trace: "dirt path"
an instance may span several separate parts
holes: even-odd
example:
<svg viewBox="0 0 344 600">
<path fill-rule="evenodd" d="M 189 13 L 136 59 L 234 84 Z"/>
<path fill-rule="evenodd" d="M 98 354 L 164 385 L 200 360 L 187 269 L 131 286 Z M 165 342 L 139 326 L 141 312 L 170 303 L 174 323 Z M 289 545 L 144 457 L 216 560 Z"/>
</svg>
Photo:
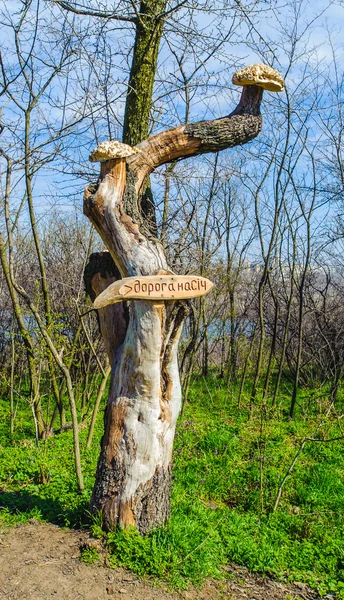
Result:
<svg viewBox="0 0 344 600">
<path fill-rule="evenodd" d="M 288 586 L 250 574 L 246 569 L 231 567 L 232 581 L 220 582 L 210 581 L 200 590 L 193 589 L 186 592 L 170 593 L 162 589 L 154 588 L 130 573 L 122 569 L 115 570 L 98 565 L 86 565 L 80 561 L 80 547 L 87 542 L 88 536 L 82 532 L 61 529 L 53 525 L 34 522 L 27 525 L 0 532 L 0 599 L 13 600 L 133 600 L 216 600 L 222 598 L 237 600 L 313 600 L 318 597 L 301 584 Z"/>
</svg>

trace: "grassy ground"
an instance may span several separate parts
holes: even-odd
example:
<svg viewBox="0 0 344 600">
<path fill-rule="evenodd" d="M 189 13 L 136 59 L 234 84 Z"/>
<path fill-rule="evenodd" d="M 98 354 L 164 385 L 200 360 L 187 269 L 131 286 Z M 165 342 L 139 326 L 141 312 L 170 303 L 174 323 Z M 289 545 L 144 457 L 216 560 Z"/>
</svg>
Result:
<svg viewBox="0 0 344 600">
<path fill-rule="evenodd" d="M 287 421 L 287 399 L 280 398 L 278 409 L 273 413 L 257 405 L 250 414 L 244 405 L 238 410 L 235 395 L 228 392 L 220 380 L 211 379 L 194 381 L 184 416 L 180 419 L 175 444 L 171 519 L 167 525 L 142 539 L 135 531 L 110 533 L 107 537 L 111 564 L 126 566 L 138 573 L 164 577 L 173 587 L 183 587 L 190 581 L 197 584 L 206 576 L 226 577 L 225 565 L 232 562 L 244 565 L 254 571 L 271 574 L 285 581 L 302 581 L 322 593 L 336 592 L 338 598 L 344 598 L 344 466 L 343 441 L 307 441 L 283 487 L 280 503 L 276 511 L 272 510 L 282 481 L 306 436 L 320 440 L 341 437 L 340 418 L 335 414 L 326 417 L 327 401 L 314 392 L 303 393 L 299 404 L 307 409 L 306 413 L 299 410 L 295 422 Z M 49 439 L 36 447 L 29 409 L 19 404 L 13 438 L 9 439 L 8 404 L 4 399 L 0 404 L 0 524 L 19 523 L 34 518 L 73 527 L 88 524 L 95 535 L 102 536 L 99 519 L 89 520 L 87 504 L 92 488 L 102 428 L 103 413 L 99 415 L 96 433 L 91 452 L 83 451 L 83 467 L 86 490 L 84 496 L 77 493 L 73 467 L 72 432 L 66 432 Z M 81 429 L 81 443 L 85 446 L 87 426 Z M 85 560 L 92 560 L 93 556 L 84 555 Z M 42 484 L 42 474 L 49 482 Z"/>
</svg>

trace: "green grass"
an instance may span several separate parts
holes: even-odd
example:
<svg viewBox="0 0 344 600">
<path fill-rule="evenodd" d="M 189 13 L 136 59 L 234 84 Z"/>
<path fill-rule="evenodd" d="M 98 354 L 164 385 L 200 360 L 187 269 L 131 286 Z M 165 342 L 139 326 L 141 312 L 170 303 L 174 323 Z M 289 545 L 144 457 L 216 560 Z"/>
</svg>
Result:
<svg viewBox="0 0 344 600">
<path fill-rule="evenodd" d="M 165 527 L 160 528 L 143 538 L 133 530 L 109 533 L 104 539 L 108 546 L 110 564 L 128 567 L 140 575 L 162 577 L 176 588 L 185 587 L 191 582 L 197 585 L 207 576 L 222 578 L 226 576 L 225 565 L 232 562 L 244 565 L 253 571 L 270 574 L 284 581 L 303 581 L 321 593 L 336 592 L 338 598 L 344 598 L 344 457 L 342 440 L 330 443 L 308 442 L 305 447 L 284 487 L 280 504 L 276 512 L 271 512 L 279 485 L 304 437 L 335 437 L 342 434 L 335 414 L 329 420 L 317 412 L 326 410 L 326 399 L 304 390 L 300 396 L 300 404 L 310 406 L 307 416 L 301 412 L 295 421 L 290 422 L 286 419 L 288 398 L 280 397 L 277 412 L 272 415 L 256 406 L 249 417 L 246 405 L 238 411 L 235 399 L 215 377 L 205 382 L 202 378 L 194 382 L 184 416 L 179 423 L 175 444 L 171 519 Z M 33 518 L 75 527 L 89 522 L 87 507 L 92 488 L 104 416 L 100 414 L 91 452 L 83 451 L 82 460 L 85 482 L 85 495 L 78 494 L 73 469 L 72 432 L 65 432 L 35 446 L 30 415 L 25 405 L 19 405 L 15 435 L 11 441 L 8 435 L 8 403 L 3 400 L 0 406 L 1 427 L 0 432 L 0 524 L 9 525 Z M 94 535 L 103 536 L 98 518 L 90 526 Z M 87 431 L 85 427 L 81 432 L 81 444 L 85 446 Z M 49 480 L 46 484 L 39 483 L 42 471 Z M 95 557 L 86 555 L 83 559 L 92 562 Z"/>
</svg>

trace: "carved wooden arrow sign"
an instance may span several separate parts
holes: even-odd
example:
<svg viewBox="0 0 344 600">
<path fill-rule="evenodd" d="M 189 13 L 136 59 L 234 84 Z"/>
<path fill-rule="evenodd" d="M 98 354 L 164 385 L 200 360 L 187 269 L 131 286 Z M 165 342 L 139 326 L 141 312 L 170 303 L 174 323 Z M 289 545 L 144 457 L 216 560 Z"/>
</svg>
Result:
<svg viewBox="0 0 344 600">
<path fill-rule="evenodd" d="M 199 297 L 208 293 L 213 288 L 213 283 L 204 277 L 196 276 L 158 275 L 157 276 L 135 277 L 129 277 L 115 282 L 108 286 L 96 299 L 93 306 L 98 309 L 114 303 L 126 300 L 150 300 L 154 301 L 159 300 L 186 299 Z"/>
</svg>

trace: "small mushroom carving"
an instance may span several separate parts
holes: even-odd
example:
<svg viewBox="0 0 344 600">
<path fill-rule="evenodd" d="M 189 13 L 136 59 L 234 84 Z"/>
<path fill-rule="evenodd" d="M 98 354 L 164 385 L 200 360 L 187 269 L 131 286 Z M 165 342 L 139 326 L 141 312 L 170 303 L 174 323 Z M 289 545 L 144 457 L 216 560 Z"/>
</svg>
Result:
<svg viewBox="0 0 344 600">
<path fill-rule="evenodd" d="M 103 162 L 114 159 L 119 158 L 125 158 L 131 156 L 140 152 L 140 150 L 129 145 L 120 142 L 115 140 L 102 142 L 92 151 L 89 157 L 90 162 Z"/>
<path fill-rule="evenodd" d="M 275 69 L 266 65 L 258 63 L 244 68 L 236 72 L 233 76 L 232 83 L 239 86 L 255 85 L 269 91 L 276 92 L 282 92 L 284 89 L 284 80 L 280 73 Z"/>
</svg>

